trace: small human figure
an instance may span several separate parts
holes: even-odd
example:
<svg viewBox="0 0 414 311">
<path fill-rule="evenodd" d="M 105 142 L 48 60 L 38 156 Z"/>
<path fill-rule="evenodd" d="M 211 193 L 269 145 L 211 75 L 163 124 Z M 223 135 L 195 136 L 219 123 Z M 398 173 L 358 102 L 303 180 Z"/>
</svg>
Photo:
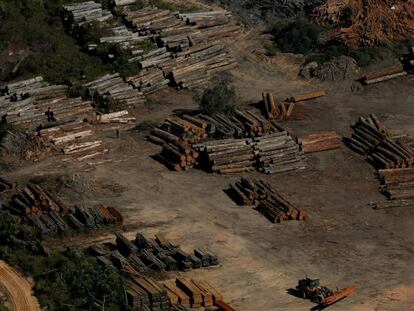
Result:
<svg viewBox="0 0 414 311">
<path fill-rule="evenodd" d="M 118 128 L 116 130 L 116 137 L 118 140 L 120 136 L 120 132 Z"/>
<path fill-rule="evenodd" d="M 45 113 L 48 119 L 48 122 L 52 122 L 56 121 L 55 116 L 54 118 L 54 113 L 49 106 L 48 109 L 46 113 Z"/>
</svg>

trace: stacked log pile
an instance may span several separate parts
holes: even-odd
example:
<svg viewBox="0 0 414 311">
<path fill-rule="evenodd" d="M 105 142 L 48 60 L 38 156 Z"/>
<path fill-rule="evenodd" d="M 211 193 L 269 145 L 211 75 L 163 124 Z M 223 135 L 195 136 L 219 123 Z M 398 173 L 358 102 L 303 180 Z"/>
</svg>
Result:
<svg viewBox="0 0 414 311">
<path fill-rule="evenodd" d="M 401 169 L 386 169 L 378 171 L 379 177 L 381 184 L 380 188 L 381 192 L 385 194 L 390 200 L 414 200 L 414 168 L 403 168 Z"/>
<path fill-rule="evenodd" d="M 161 153 L 157 156 L 159 160 L 172 170 L 179 171 L 183 169 L 187 170 L 192 168 L 196 165 L 199 154 L 196 150 L 192 148 L 190 144 L 201 141 L 207 137 L 207 132 L 206 132 L 208 124 L 201 119 L 184 114 L 180 117 L 173 117 L 167 118 L 161 126 L 153 130 L 147 140 L 163 146 Z"/>
<path fill-rule="evenodd" d="M 133 87 L 127 83 L 120 77 L 119 72 L 114 74 L 108 74 L 101 77 L 92 82 L 86 83 L 83 87 L 87 89 L 90 95 L 98 100 L 107 102 L 114 101 L 126 104 L 127 106 L 132 107 L 137 106 L 144 103 L 145 99 L 141 92 Z"/>
<path fill-rule="evenodd" d="M 113 18 L 113 16 L 111 12 L 107 10 L 103 9 L 101 3 L 97 3 L 93 1 L 89 1 L 85 2 L 72 4 L 62 6 L 67 12 L 74 24 L 81 26 L 88 23 L 95 22 L 101 22 L 106 21 Z"/>
<path fill-rule="evenodd" d="M 237 204 L 242 205 L 254 206 L 256 210 L 262 214 L 272 222 L 281 222 L 287 220 L 307 220 L 307 216 L 304 212 L 299 210 L 291 203 L 286 199 L 277 191 L 272 188 L 269 184 L 262 180 L 242 178 L 240 181 L 230 184 L 230 194 Z"/>
<path fill-rule="evenodd" d="M 39 229 L 42 234 L 46 236 L 64 232 L 68 230 L 69 225 L 75 229 L 80 230 L 98 228 L 104 225 L 114 224 L 118 225 L 122 225 L 122 215 L 114 208 L 107 208 L 102 206 L 86 209 L 77 207 L 71 208 L 63 202 L 61 198 L 52 192 L 41 188 L 39 185 L 29 184 L 22 188 L 20 192 L 14 195 L 6 207 L 9 210 L 14 214 L 20 217 L 22 222 L 27 223 Z"/>
<path fill-rule="evenodd" d="M 326 96 L 326 92 L 323 90 L 319 91 L 318 91 L 302 94 L 293 96 L 287 101 L 294 103 L 298 103 L 300 102 L 312 100 L 317 98 Z"/>
<path fill-rule="evenodd" d="M 26 80 L 11 83 L 2 87 L 0 87 L 0 91 L 1 90 L 7 94 L 8 94 L 7 98 L 14 97 L 14 101 L 20 100 L 24 97 L 31 93 L 35 90 L 44 88 L 50 85 L 46 82 L 45 82 L 42 76 L 38 76 L 33 78 Z"/>
<path fill-rule="evenodd" d="M 341 144 L 341 139 L 336 132 L 329 131 L 327 132 L 323 132 L 311 134 L 303 135 L 299 136 L 298 138 L 304 152 L 305 153 L 310 153 L 323 151 L 335 149 L 340 148 Z"/>
<path fill-rule="evenodd" d="M 360 79 L 364 85 L 369 85 L 389 80 L 397 78 L 403 76 L 407 75 L 407 73 L 400 64 L 392 66 L 391 66 L 382 70 L 374 72 L 369 73 Z"/>
<path fill-rule="evenodd" d="M 291 136 L 285 131 L 255 138 L 250 143 L 254 151 L 255 156 L 257 159 L 257 165 L 260 171 L 266 174 L 272 174 L 304 169 L 305 167 L 305 159 L 304 154 L 298 141 Z"/>
<path fill-rule="evenodd" d="M 164 286 L 153 279 L 145 276 L 133 276 L 131 281 L 126 291 L 126 295 L 129 306 L 135 310 L 167 311 L 170 310 L 170 305 L 169 300 L 167 295 L 167 291 Z"/>
<path fill-rule="evenodd" d="M 188 253 L 181 249 L 180 246 L 173 243 L 160 234 L 156 235 L 155 239 L 148 239 L 143 234 L 137 233 L 135 240 L 131 241 L 120 233 L 116 233 L 116 245 L 112 248 L 116 248 L 116 251 L 105 251 L 104 255 L 94 251 L 95 256 L 110 256 L 113 263 L 118 269 L 127 270 L 131 273 L 136 274 L 151 270 L 160 271 L 188 271 L 191 269 L 197 269 L 203 267 L 215 266 L 219 264 L 217 256 L 210 252 L 205 250 L 196 249 L 193 253 Z"/>
<path fill-rule="evenodd" d="M 347 139 L 346 142 L 350 148 L 359 153 L 366 156 L 368 161 L 377 169 L 384 169 L 397 168 L 412 167 L 414 163 L 414 150 L 410 147 L 399 142 L 390 137 L 387 130 L 375 115 L 371 115 L 367 118 L 360 117 L 357 123 L 353 127 L 354 131 L 351 138 Z"/>
<path fill-rule="evenodd" d="M 223 140 L 216 140 L 203 143 L 195 146 L 196 149 L 202 154 L 202 158 L 200 160 L 201 165 L 208 171 L 216 173 L 225 174 L 247 172 L 255 170 L 255 166 L 256 162 L 252 147 L 250 146 L 251 139 L 225 139 Z"/>
<path fill-rule="evenodd" d="M 0 193 L 3 192 L 5 192 L 13 189 L 14 187 L 13 183 L 11 183 L 4 179 L 0 177 Z"/>
<path fill-rule="evenodd" d="M 136 119 L 135 117 L 128 117 L 129 113 L 127 110 L 120 110 L 122 111 L 112 112 L 114 113 L 103 114 L 97 115 L 96 120 L 97 123 L 104 124 L 117 123 L 124 124 L 133 123 L 137 120 Z"/>
<path fill-rule="evenodd" d="M 176 58 L 163 64 L 162 67 L 165 73 L 171 80 L 178 89 L 195 88 L 206 85 L 214 74 L 234 68 L 236 65 L 236 61 L 229 50 L 224 45 L 213 42 L 199 45 L 196 45 L 176 54 Z"/>
<path fill-rule="evenodd" d="M 131 76 L 127 78 L 127 82 L 128 82 L 145 95 L 148 95 L 166 88 L 169 86 L 170 80 L 164 77 L 164 74 L 162 70 L 158 68 L 149 68 L 140 71 L 137 75 Z"/>
</svg>

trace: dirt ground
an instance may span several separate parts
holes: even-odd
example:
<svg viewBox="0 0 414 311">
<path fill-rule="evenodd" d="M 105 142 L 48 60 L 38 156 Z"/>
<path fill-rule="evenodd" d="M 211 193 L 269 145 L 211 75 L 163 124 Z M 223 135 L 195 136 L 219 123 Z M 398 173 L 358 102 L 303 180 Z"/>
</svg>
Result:
<svg viewBox="0 0 414 311">
<path fill-rule="evenodd" d="M 139 231 L 150 235 L 160 232 L 189 250 L 198 246 L 209 248 L 219 256 L 221 263 L 219 267 L 191 271 L 185 275 L 209 280 L 223 291 L 226 300 L 242 311 L 295 311 L 310 310 L 314 304 L 289 294 L 289 289 L 295 287 L 297 280 L 306 276 L 320 278 L 323 284 L 331 288 L 355 285 L 358 289 L 357 293 L 331 307 L 330 310 L 375 311 L 412 310 L 414 302 L 414 210 L 403 209 L 376 211 L 366 206 L 370 201 L 384 200 L 379 191 L 373 168 L 362 158 L 345 147 L 340 149 L 307 156 L 307 169 L 299 172 L 270 176 L 252 174 L 268 181 L 311 217 L 308 222 L 289 222 L 274 224 L 250 208 L 238 207 L 223 191 L 236 176 L 211 175 L 196 169 L 184 172 L 172 172 L 150 157 L 159 151 L 159 147 L 146 142 L 142 131 L 121 132 L 121 137 L 117 140 L 110 131 L 101 134 L 111 147 L 110 157 L 121 160 L 99 166 L 86 172 L 66 164 L 57 163 L 56 158 L 5 175 L 11 179 L 27 179 L 34 176 L 67 175 L 75 180 L 119 185 L 119 191 L 98 190 L 87 195 L 79 193 L 70 198 L 70 190 L 65 193 L 70 202 L 91 204 L 98 202 L 119 207 L 125 217 L 127 235 L 132 237 Z M 350 126 L 359 116 L 374 113 L 391 129 L 410 128 L 414 117 L 414 91 L 412 78 L 408 77 L 372 86 L 359 95 L 353 94 L 347 82 L 324 85 L 300 80 L 296 77 L 300 63 L 298 57 L 283 55 L 275 57 L 269 65 L 258 56 L 257 46 L 260 39 L 256 33 L 246 33 L 241 39 L 231 45 L 240 64 L 232 73 L 242 106 L 260 101 L 262 91 L 271 91 L 281 100 L 294 94 L 325 88 L 329 96 L 298 105 L 295 118 L 282 124 L 295 135 L 333 129 L 343 136 L 350 135 Z M 196 108 L 190 92 L 179 93 L 168 91 L 158 95 L 159 105 L 134 110 L 134 114 L 140 120 L 159 120 L 179 108 Z M 110 233 L 99 233 L 68 239 L 65 243 L 87 245 L 94 242 L 112 240 Z"/>
</svg>

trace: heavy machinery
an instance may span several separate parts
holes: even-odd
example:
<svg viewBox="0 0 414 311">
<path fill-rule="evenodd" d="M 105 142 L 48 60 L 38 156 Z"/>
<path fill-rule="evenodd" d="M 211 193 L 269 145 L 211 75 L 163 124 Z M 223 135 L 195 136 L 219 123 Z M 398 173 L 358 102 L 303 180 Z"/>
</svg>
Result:
<svg viewBox="0 0 414 311">
<path fill-rule="evenodd" d="M 302 297 L 309 299 L 313 302 L 321 306 L 326 307 L 335 303 L 350 295 L 352 293 L 356 291 L 356 288 L 351 286 L 340 290 L 332 290 L 324 286 L 321 286 L 319 279 L 314 279 L 306 278 L 298 281 L 298 285 L 296 287 L 297 290 L 300 291 Z"/>
</svg>

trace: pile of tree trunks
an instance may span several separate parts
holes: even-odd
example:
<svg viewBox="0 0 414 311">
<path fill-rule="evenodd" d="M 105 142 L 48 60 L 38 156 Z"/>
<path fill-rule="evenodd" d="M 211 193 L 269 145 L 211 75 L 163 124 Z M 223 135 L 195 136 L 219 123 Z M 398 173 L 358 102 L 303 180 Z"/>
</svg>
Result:
<svg viewBox="0 0 414 311">
<path fill-rule="evenodd" d="M 148 140 L 154 143 L 162 146 L 162 151 L 157 157 L 159 160 L 172 170 L 179 171 L 183 169 L 187 170 L 192 168 L 196 165 L 199 154 L 195 149 L 191 147 L 191 144 L 201 141 L 206 138 L 208 134 L 206 132 L 208 124 L 199 118 L 184 114 L 180 117 L 174 116 L 166 119 L 162 125 L 157 128 L 153 129 L 148 137 Z"/>
<path fill-rule="evenodd" d="M 397 64 L 383 69 L 379 71 L 369 73 L 364 76 L 361 80 L 363 84 L 368 85 L 369 85 L 389 80 L 397 78 L 403 76 L 407 75 L 407 73 L 403 68 L 401 64 Z"/>
<path fill-rule="evenodd" d="M 258 170 L 266 174 L 273 174 L 304 169 L 306 167 L 304 154 L 298 141 L 291 136 L 285 131 L 255 138 L 250 143 L 254 151 L 257 161 Z"/>
<path fill-rule="evenodd" d="M 100 22 L 108 20 L 114 18 L 111 12 L 107 10 L 103 9 L 101 3 L 97 3 L 93 1 L 88 1 L 79 3 L 64 5 L 63 7 L 67 12 L 72 23 L 78 26 L 81 26 L 88 23 L 95 22 Z"/>
<path fill-rule="evenodd" d="M 27 95 L 32 93 L 36 90 L 44 88 L 50 85 L 46 82 L 45 82 L 42 76 L 38 76 L 33 78 L 12 83 L 0 87 L 1 91 L 7 94 L 7 98 L 11 99 L 13 101 L 24 99 Z"/>
<path fill-rule="evenodd" d="M 193 146 L 201 153 L 200 163 L 203 168 L 211 172 L 225 174 L 247 172 L 255 170 L 255 166 L 256 162 L 253 150 L 250 144 L 251 139 L 227 139 L 210 141 Z"/>
<path fill-rule="evenodd" d="M 292 96 L 288 101 L 294 103 L 298 103 L 300 102 L 312 100 L 317 98 L 326 96 L 326 92 L 323 90 L 319 91 L 317 91 L 303 94 L 299 95 Z"/>
<path fill-rule="evenodd" d="M 76 207 L 71 209 L 59 196 L 52 192 L 41 188 L 40 186 L 32 184 L 28 184 L 15 194 L 11 199 L 6 208 L 14 214 L 20 217 L 22 222 L 27 223 L 39 229 L 42 234 L 46 236 L 64 232 L 68 230 L 69 226 L 75 229 L 80 230 L 99 228 L 105 225 L 122 225 L 123 220 L 121 215 L 114 207 L 108 208 L 101 206 L 95 208 L 93 207 L 88 209 Z"/>
<path fill-rule="evenodd" d="M 161 69 L 157 68 L 149 68 L 140 71 L 137 75 L 131 76 L 127 78 L 127 82 L 128 82 L 145 95 L 148 95 L 166 88 L 169 86 L 170 80 L 164 77 L 164 73 Z"/>
<path fill-rule="evenodd" d="M 168 51 L 166 47 L 162 47 L 150 51 L 140 56 L 135 57 L 130 60 L 131 62 L 134 61 L 138 61 L 140 66 L 142 69 L 154 67 L 162 67 L 162 64 L 167 62 L 173 59 L 173 53 L 169 51 Z"/>
<path fill-rule="evenodd" d="M 275 98 L 272 93 L 268 92 L 264 92 L 262 93 L 263 103 L 264 108 L 263 110 L 267 119 L 289 119 L 292 114 L 295 104 L 296 103 L 288 101 L 286 102 L 278 102 Z"/>
<path fill-rule="evenodd" d="M 381 184 L 380 188 L 381 192 L 385 194 L 390 200 L 414 200 L 414 168 L 403 168 L 401 169 L 387 169 L 379 170 L 378 173 Z"/>
<path fill-rule="evenodd" d="M 165 63 L 161 66 L 167 76 L 172 81 L 176 88 L 180 89 L 191 88 L 196 88 L 206 85 L 214 74 L 232 69 L 236 66 L 236 61 L 229 50 L 224 45 L 215 42 L 198 45 L 196 45 L 176 54 L 178 56 L 171 61 Z"/>
<path fill-rule="evenodd" d="M 357 123 L 352 127 L 354 131 L 351 138 L 346 139 L 346 143 L 350 148 L 359 153 L 366 156 L 368 161 L 377 169 L 384 169 L 399 168 L 412 167 L 414 163 L 414 149 L 391 138 L 385 126 L 380 122 L 376 116 L 371 114 L 368 118 L 360 117 Z"/>
<path fill-rule="evenodd" d="M 14 184 L 9 182 L 6 180 L 0 177 L 0 193 L 3 192 L 5 192 L 13 189 L 14 188 Z"/>
<path fill-rule="evenodd" d="M 341 139 L 339 135 L 335 132 L 331 131 L 326 131 L 328 132 L 323 132 L 311 134 L 302 135 L 298 137 L 300 143 L 304 152 L 304 153 L 308 153 L 319 152 L 329 150 L 336 149 L 341 147 Z"/>
<path fill-rule="evenodd" d="M 135 89 L 129 84 L 124 81 L 118 73 L 114 74 L 108 74 L 101 77 L 92 82 L 86 83 L 83 87 L 87 89 L 90 96 L 100 101 L 109 102 L 113 101 L 124 104 L 127 106 L 132 107 L 140 105 L 145 102 L 145 98 L 139 90 Z"/>
<path fill-rule="evenodd" d="M 307 216 L 304 212 L 299 210 L 278 192 L 271 187 L 268 183 L 262 180 L 243 178 L 240 181 L 230 184 L 230 194 L 232 198 L 239 205 L 254 206 L 256 210 L 262 214 L 273 223 L 280 222 L 287 220 L 307 220 Z"/>
<path fill-rule="evenodd" d="M 128 117 L 129 113 L 127 110 L 120 110 L 122 111 L 112 112 L 114 113 L 101 114 L 96 116 L 96 122 L 100 124 L 104 124 L 117 123 L 124 124 L 133 123 L 137 120 L 136 119 L 135 117 Z"/>
<path fill-rule="evenodd" d="M 155 280 L 149 277 L 139 275 L 141 276 L 133 276 L 131 281 L 126 291 L 126 295 L 129 306 L 135 310 L 149 310 L 166 311 L 170 310 L 170 305 L 169 300 L 167 295 L 167 291 L 164 286 Z"/>
<path fill-rule="evenodd" d="M 105 251 L 93 251 L 93 256 L 105 256 L 112 261 L 113 265 L 119 269 L 128 271 L 133 274 L 137 274 L 150 271 L 188 271 L 192 269 L 198 269 L 204 267 L 215 266 L 219 264 L 217 256 L 209 251 L 197 249 L 192 253 L 188 253 L 183 250 L 177 245 L 167 239 L 161 234 L 157 234 L 154 239 L 149 239 L 139 232 L 134 240 L 130 240 L 120 233 L 116 233 L 116 245 L 110 247 L 102 245 L 98 248 Z M 114 248 L 116 250 L 111 252 Z"/>
</svg>

